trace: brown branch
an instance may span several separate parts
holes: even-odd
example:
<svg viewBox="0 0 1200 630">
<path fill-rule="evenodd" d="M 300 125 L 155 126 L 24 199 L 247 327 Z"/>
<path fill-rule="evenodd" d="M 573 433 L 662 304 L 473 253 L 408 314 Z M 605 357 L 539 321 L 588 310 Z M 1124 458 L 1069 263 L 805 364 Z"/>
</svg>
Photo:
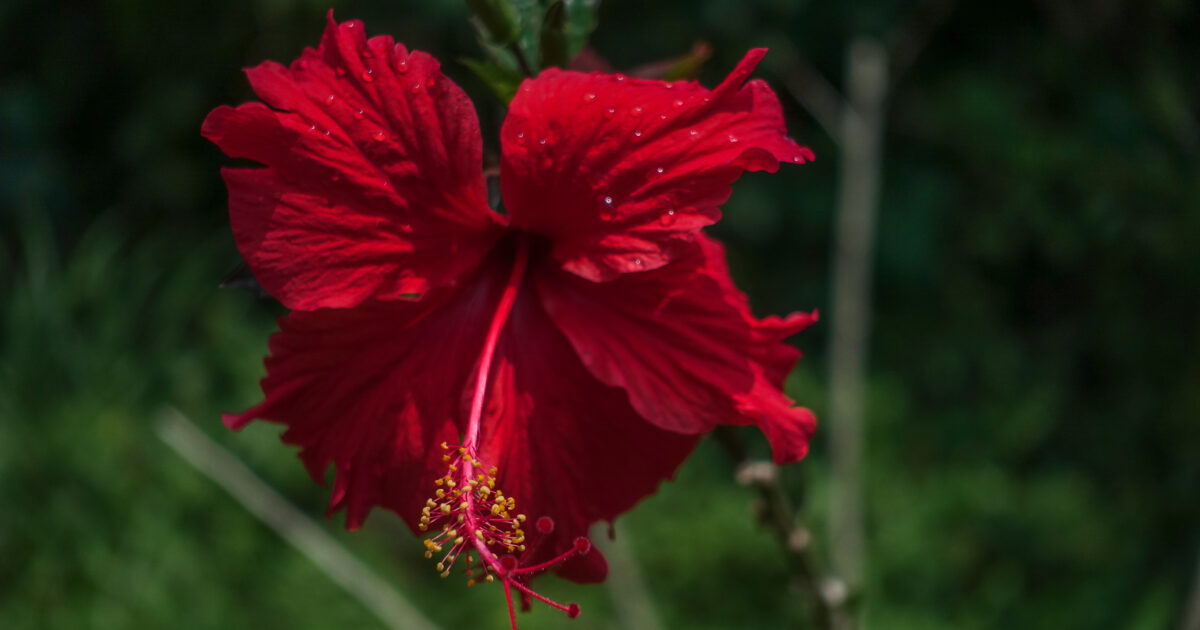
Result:
<svg viewBox="0 0 1200 630">
<path fill-rule="evenodd" d="M 894 87 L 915 62 L 934 34 L 949 17 L 955 6 L 955 0 L 923 0 L 905 22 L 891 31 L 886 38 L 887 52 L 890 59 L 890 87 Z"/>
<path fill-rule="evenodd" d="M 882 45 L 873 39 L 857 38 L 850 42 L 846 57 L 846 78 L 848 105 L 841 118 L 840 135 L 843 140 L 839 172 L 839 197 L 835 231 L 833 270 L 833 316 L 831 325 L 829 422 L 831 477 L 830 512 L 831 561 L 834 572 L 843 580 L 852 598 L 856 599 L 863 585 L 865 550 L 862 467 L 866 431 L 864 417 L 866 369 L 871 324 L 874 238 L 881 176 L 882 151 L 888 83 L 888 56 Z M 854 611 L 845 608 L 835 618 L 837 628 L 857 628 Z"/>
<path fill-rule="evenodd" d="M 1200 630 L 1200 559 L 1198 559 L 1196 571 L 1192 586 L 1191 591 L 1185 604 L 1183 621 L 1181 621 L 1180 630 Z"/>
<path fill-rule="evenodd" d="M 741 437 L 734 428 L 721 426 L 713 434 L 735 464 L 735 478 L 739 484 L 756 487 L 762 503 L 761 522 L 775 537 L 787 559 L 789 567 L 807 601 L 812 627 L 822 630 L 831 629 L 835 611 L 845 603 L 845 589 L 838 589 L 839 581 L 822 581 L 811 542 L 811 533 L 797 514 L 782 486 L 779 469 L 771 463 L 752 459 Z"/>
<path fill-rule="evenodd" d="M 159 437 L 186 461 L 225 490 L 249 512 L 278 533 L 384 623 L 386 627 L 398 630 L 439 630 L 437 626 L 430 621 L 389 584 L 349 552 L 327 532 L 262 481 L 236 457 L 214 442 L 177 410 L 169 408 L 161 413 L 156 426 Z"/>
<path fill-rule="evenodd" d="M 608 563 L 609 573 L 606 583 L 611 595 L 611 600 L 621 627 L 626 630 L 662 630 L 653 601 L 636 557 L 630 547 L 626 536 L 617 532 L 615 525 L 599 522 L 590 529 L 591 540 L 604 555 Z"/>
<path fill-rule="evenodd" d="M 841 144 L 838 121 L 845 106 L 845 100 L 841 93 L 813 66 L 801 54 L 793 53 L 786 63 L 783 78 L 784 86 L 788 93 L 809 112 L 836 144 Z"/>
</svg>

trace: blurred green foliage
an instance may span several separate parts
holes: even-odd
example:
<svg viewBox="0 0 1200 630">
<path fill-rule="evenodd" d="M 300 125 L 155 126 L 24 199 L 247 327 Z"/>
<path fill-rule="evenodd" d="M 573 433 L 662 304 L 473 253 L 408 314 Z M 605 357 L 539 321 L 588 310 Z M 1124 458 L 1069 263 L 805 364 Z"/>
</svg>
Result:
<svg viewBox="0 0 1200 630">
<path fill-rule="evenodd" d="M 883 628 L 1164 628 L 1177 622 L 1196 563 L 1200 534 L 1200 90 L 1200 9 L 1183 0 L 1043 2 L 1014 4 L 961 3 L 898 84 L 891 104 L 880 224 L 868 419 L 869 584 L 863 603 L 868 625 Z M 325 499 L 267 425 L 230 435 L 217 414 L 252 403 L 277 305 L 214 287 L 238 259 L 228 232 L 218 168 L 229 161 L 199 138 L 199 123 L 213 106 L 253 98 L 237 69 L 266 59 L 289 60 L 318 40 L 327 6 L 310 0 L 193 2 L 12 0 L 0 6 L 0 377 L 0 626 L 7 628 L 375 628 L 370 613 L 153 436 L 153 415 L 164 403 L 178 406 L 311 514 L 321 514 Z M 912 2 L 813 3 L 784 0 L 610 0 L 601 5 L 592 45 L 619 69 L 682 54 L 701 38 L 715 47 L 703 80 L 714 82 L 752 45 L 773 48 L 759 73 L 781 90 L 793 135 L 816 150 L 817 163 L 776 176 L 750 175 L 739 184 L 716 233 L 728 242 L 735 273 L 761 313 L 827 306 L 837 147 L 781 87 L 801 57 L 838 83 L 847 38 L 862 33 L 886 39 L 915 10 Z M 665 626 L 672 628 L 785 628 L 798 604 L 777 551 L 750 517 L 751 492 L 733 484 L 722 452 L 706 442 L 673 483 L 622 520 Z M 377 512 L 360 534 L 341 533 L 337 517 L 326 526 L 447 628 L 504 625 L 500 591 L 440 581 L 392 514 Z M 436 55 L 477 101 L 491 151 L 503 109 L 458 58 L 480 55 L 463 3 L 394 1 L 337 2 L 336 13 Z M 809 459 L 788 472 L 821 542 L 828 495 L 825 451 L 819 439 Z M 797 340 L 810 353 L 788 383 L 795 398 L 823 412 L 825 323 Z M 605 589 L 552 583 L 550 595 L 579 599 L 586 610 L 573 629 L 616 627 Z M 560 627 L 562 617 L 538 609 L 523 623 L 530 629 Z"/>
</svg>

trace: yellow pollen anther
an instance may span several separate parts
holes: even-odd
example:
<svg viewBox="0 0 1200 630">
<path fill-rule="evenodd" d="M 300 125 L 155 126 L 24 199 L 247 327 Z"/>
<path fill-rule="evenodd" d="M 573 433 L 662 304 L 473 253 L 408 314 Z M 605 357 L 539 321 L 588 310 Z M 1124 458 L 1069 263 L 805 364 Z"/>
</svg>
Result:
<svg viewBox="0 0 1200 630">
<path fill-rule="evenodd" d="M 486 576 L 485 581 L 488 583 L 493 583 L 494 581 L 494 577 L 490 574 Z"/>
</svg>

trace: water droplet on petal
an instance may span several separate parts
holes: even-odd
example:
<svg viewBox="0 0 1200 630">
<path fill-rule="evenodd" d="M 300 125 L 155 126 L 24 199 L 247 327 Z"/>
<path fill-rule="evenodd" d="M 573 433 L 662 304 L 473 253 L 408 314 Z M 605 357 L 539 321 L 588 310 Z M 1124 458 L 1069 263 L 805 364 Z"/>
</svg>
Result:
<svg viewBox="0 0 1200 630">
<path fill-rule="evenodd" d="M 526 144 L 526 137 L 524 132 L 519 132 L 516 137 L 517 144 L 522 146 Z"/>
<path fill-rule="evenodd" d="M 632 116 L 637 117 L 642 116 L 644 112 L 644 108 L 641 106 L 634 106 L 630 112 Z"/>
<path fill-rule="evenodd" d="M 435 87 L 436 83 L 436 77 L 431 75 L 426 79 L 425 83 L 428 88 Z"/>
<path fill-rule="evenodd" d="M 341 179 L 340 175 L 335 174 L 331 176 L 330 180 L 335 183 L 339 182 Z"/>
<path fill-rule="evenodd" d="M 641 130 L 635 130 L 633 133 L 634 136 L 638 138 L 642 137 L 643 133 Z"/>
<path fill-rule="evenodd" d="M 409 64 L 407 58 L 402 58 L 397 62 L 396 67 L 397 72 L 403 74 L 407 73 L 409 69 Z"/>
<path fill-rule="evenodd" d="M 369 68 L 363 71 L 361 75 L 361 79 L 365 82 L 369 83 L 374 81 L 373 70 Z"/>
<path fill-rule="evenodd" d="M 330 94 L 326 97 L 325 101 L 326 105 L 331 105 L 335 102 L 336 98 L 334 94 Z"/>
<path fill-rule="evenodd" d="M 345 68 L 339 67 L 335 69 L 335 74 L 339 77 L 344 77 L 346 74 Z"/>
<path fill-rule="evenodd" d="M 583 95 L 582 99 L 585 104 L 589 104 L 594 102 L 597 98 L 596 94 L 592 92 L 588 92 Z"/>
<path fill-rule="evenodd" d="M 364 110 L 360 109 L 356 111 L 354 115 L 355 119 L 360 120 L 364 119 Z"/>
<path fill-rule="evenodd" d="M 373 54 L 370 49 L 364 49 L 362 52 L 362 56 L 365 58 L 372 58 Z"/>
<path fill-rule="evenodd" d="M 411 89 L 411 93 L 416 94 L 420 92 L 421 90 L 421 83 L 418 82 L 413 85 Z"/>
<path fill-rule="evenodd" d="M 613 118 L 616 112 L 616 108 L 610 107 L 605 112 L 605 117 L 609 119 Z"/>
<path fill-rule="evenodd" d="M 689 135 L 693 137 L 695 137 L 699 135 L 698 131 L 694 129 L 690 130 L 689 131 Z"/>
<path fill-rule="evenodd" d="M 542 146 L 543 146 L 547 145 L 548 141 L 546 138 L 542 138 L 538 140 L 538 144 Z"/>
<path fill-rule="evenodd" d="M 684 105 L 684 101 L 679 99 L 677 99 L 672 104 L 674 108 L 680 108 Z"/>
<path fill-rule="evenodd" d="M 376 130 L 372 135 L 372 137 L 375 141 L 380 142 L 386 140 L 386 134 L 381 130 Z"/>
<path fill-rule="evenodd" d="M 316 131 L 316 127 L 315 124 L 310 124 L 310 130 L 312 131 Z"/>
<path fill-rule="evenodd" d="M 639 257 L 635 257 L 633 260 L 634 265 L 639 266 L 639 267 L 643 265 L 643 260 Z"/>
<path fill-rule="evenodd" d="M 622 82 L 626 79 L 626 75 L 619 73 L 614 76 L 614 80 L 618 82 Z"/>
<path fill-rule="evenodd" d="M 663 174 L 665 169 L 661 166 L 656 168 L 656 172 L 659 174 Z"/>
<path fill-rule="evenodd" d="M 736 143 L 738 142 L 738 138 L 731 134 L 729 135 L 728 136 L 728 141 L 731 143 Z"/>
<path fill-rule="evenodd" d="M 659 115 L 660 120 L 667 120 L 668 117 L 667 114 L 663 113 Z"/>
<path fill-rule="evenodd" d="M 328 137 L 331 136 L 331 130 L 329 130 L 327 129 L 323 131 L 324 135 Z"/>
<path fill-rule="evenodd" d="M 673 224 L 675 220 L 676 211 L 672 209 L 668 210 L 660 216 L 660 224 L 665 227 Z"/>
<path fill-rule="evenodd" d="M 664 87 L 667 89 L 674 89 L 674 87 L 675 87 L 673 83 L 666 83 Z"/>
<path fill-rule="evenodd" d="M 794 155 L 796 156 L 793 156 L 792 161 L 795 163 L 801 163 L 803 160 L 802 156 L 798 155 Z"/>
<path fill-rule="evenodd" d="M 611 206 L 613 203 L 613 198 L 610 196 L 605 196 L 603 199 L 604 204 L 607 205 Z"/>
</svg>

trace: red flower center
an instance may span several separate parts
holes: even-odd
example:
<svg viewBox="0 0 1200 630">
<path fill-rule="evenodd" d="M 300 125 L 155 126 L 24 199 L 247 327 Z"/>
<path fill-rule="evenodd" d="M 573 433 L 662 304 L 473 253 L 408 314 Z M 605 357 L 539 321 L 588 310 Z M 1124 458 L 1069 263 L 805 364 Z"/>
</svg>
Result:
<svg viewBox="0 0 1200 630">
<path fill-rule="evenodd" d="M 525 514 L 515 513 L 515 500 L 496 488 L 497 467 L 492 466 L 487 473 L 479 472 L 485 465 L 478 457 L 485 397 L 496 348 L 529 266 L 529 237 L 518 234 L 513 268 L 491 320 L 478 365 L 463 445 L 453 448 L 443 442 L 441 447 L 449 452 L 442 457 L 447 464 L 447 474 L 434 481 L 435 492 L 422 509 L 419 527 L 422 531 L 440 526 L 440 531 L 424 541 L 428 559 L 436 553 L 446 552 L 436 567 L 444 579 L 449 576 L 458 558 L 466 550 L 467 558 L 464 572 L 471 587 L 477 583 L 472 548 L 478 553 L 482 579 L 491 584 L 498 576 L 504 587 L 512 628 L 517 628 L 511 590 L 515 588 L 524 594 L 565 612 L 573 619 L 580 611 L 578 604 L 560 604 L 534 591 L 525 583 L 532 574 L 550 569 L 576 555 L 587 553 L 591 547 L 590 541 L 580 536 L 570 549 L 553 559 L 521 568 L 515 555 L 498 555 L 498 549 L 510 554 L 526 552 L 526 537 L 522 525 L 528 520 Z M 554 530 L 553 520 L 543 515 L 537 522 L 538 533 L 544 536 Z"/>
</svg>

